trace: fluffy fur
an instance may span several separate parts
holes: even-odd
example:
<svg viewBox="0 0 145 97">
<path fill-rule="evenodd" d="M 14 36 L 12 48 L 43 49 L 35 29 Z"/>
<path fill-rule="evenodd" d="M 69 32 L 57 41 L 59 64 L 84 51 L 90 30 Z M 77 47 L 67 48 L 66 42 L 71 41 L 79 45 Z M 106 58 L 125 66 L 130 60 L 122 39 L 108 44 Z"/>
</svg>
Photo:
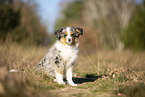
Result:
<svg viewBox="0 0 145 97">
<path fill-rule="evenodd" d="M 77 84 L 76 84 L 72 81 L 73 71 L 74 64 L 77 58 L 78 54 L 79 36 L 82 35 L 83 35 L 83 29 L 78 27 L 63 27 L 61 28 L 55 32 L 56 35 L 58 39 L 55 43 L 50 49 L 48 53 L 46 55 L 40 62 L 37 67 L 38 71 L 41 68 L 43 68 L 47 73 L 48 74 L 56 78 L 57 83 L 60 84 L 65 84 L 65 81 L 64 83 L 63 78 L 65 75 L 68 82 L 68 84 L 73 86 L 77 86 Z"/>
</svg>

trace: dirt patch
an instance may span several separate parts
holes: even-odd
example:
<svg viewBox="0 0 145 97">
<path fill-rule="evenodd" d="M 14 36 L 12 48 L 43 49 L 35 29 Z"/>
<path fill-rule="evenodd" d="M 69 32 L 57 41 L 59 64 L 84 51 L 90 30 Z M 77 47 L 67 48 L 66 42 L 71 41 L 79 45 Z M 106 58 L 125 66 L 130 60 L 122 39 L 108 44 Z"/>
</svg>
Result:
<svg viewBox="0 0 145 97">
<path fill-rule="evenodd" d="M 91 94 L 91 92 L 85 89 L 79 89 L 75 87 L 68 87 L 60 89 L 50 90 L 50 93 L 55 95 L 55 94 L 60 97 L 60 96 L 63 97 L 74 97 L 79 96 L 77 97 L 83 96 L 87 96 Z"/>
<path fill-rule="evenodd" d="M 60 97 L 90 97 L 88 96 L 95 97 L 115 97 L 118 95 L 114 95 L 110 93 L 100 92 L 92 92 L 88 89 L 81 89 L 83 88 L 79 89 L 76 87 L 69 87 L 68 85 L 68 87 L 60 89 L 50 90 L 50 93 L 53 95 Z"/>
</svg>

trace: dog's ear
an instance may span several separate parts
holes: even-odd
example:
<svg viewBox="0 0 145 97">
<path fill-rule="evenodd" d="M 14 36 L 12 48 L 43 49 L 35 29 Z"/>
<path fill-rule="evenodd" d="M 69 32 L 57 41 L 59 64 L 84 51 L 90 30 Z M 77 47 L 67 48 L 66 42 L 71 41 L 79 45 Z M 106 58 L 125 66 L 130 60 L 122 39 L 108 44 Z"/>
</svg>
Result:
<svg viewBox="0 0 145 97">
<path fill-rule="evenodd" d="M 55 31 L 55 34 L 58 39 L 60 39 L 60 37 L 61 33 L 64 28 L 65 27 L 61 27 L 59 30 Z"/>
<path fill-rule="evenodd" d="M 78 27 L 76 29 L 77 33 L 78 31 L 80 35 L 83 35 L 83 29 Z"/>
<path fill-rule="evenodd" d="M 83 35 L 83 29 L 78 27 L 75 27 L 71 26 L 75 29 L 76 33 L 78 33 L 79 35 Z"/>
</svg>

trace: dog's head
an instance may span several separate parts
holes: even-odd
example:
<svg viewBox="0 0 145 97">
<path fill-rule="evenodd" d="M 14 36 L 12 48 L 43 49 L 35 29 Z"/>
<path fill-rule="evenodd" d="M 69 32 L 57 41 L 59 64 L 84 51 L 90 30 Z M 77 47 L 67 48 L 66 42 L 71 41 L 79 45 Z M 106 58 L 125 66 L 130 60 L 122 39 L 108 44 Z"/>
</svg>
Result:
<svg viewBox="0 0 145 97">
<path fill-rule="evenodd" d="M 65 45 L 67 44 L 68 45 L 74 45 L 78 44 L 79 40 L 78 40 L 80 35 L 83 35 L 83 29 L 78 27 L 72 27 L 74 26 L 70 27 L 63 27 L 56 31 L 55 34 L 60 42 Z"/>
</svg>

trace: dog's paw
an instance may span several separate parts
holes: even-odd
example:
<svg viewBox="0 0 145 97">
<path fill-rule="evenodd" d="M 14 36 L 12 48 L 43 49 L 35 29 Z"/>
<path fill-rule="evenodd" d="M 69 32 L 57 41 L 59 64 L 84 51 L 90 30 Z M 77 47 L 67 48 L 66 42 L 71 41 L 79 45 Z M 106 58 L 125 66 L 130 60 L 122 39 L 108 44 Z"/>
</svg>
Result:
<svg viewBox="0 0 145 97">
<path fill-rule="evenodd" d="M 67 84 L 64 82 L 59 83 L 57 84 L 65 84 L 63 85 Z"/>
<path fill-rule="evenodd" d="M 56 82 L 59 84 L 65 84 L 65 82 Z"/>
<path fill-rule="evenodd" d="M 77 86 L 79 85 L 72 83 L 74 84 L 68 84 L 72 86 Z"/>
</svg>

